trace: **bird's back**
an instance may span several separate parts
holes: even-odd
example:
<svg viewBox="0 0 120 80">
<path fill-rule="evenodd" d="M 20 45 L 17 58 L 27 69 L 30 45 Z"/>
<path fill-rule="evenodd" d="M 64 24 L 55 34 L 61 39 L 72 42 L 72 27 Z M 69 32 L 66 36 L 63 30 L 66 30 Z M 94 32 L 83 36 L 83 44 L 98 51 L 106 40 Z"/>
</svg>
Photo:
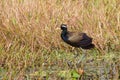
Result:
<svg viewBox="0 0 120 80">
<path fill-rule="evenodd" d="M 85 34 L 87 33 L 75 32 L 70 32 L 68 31 L 65 36 L 62 36 L 65 38 L 62 38 L 64 41 L 74 47 L 80 47 L 84 49 L 87 49 L 88 47 L 88 49 L 93 47 L 92 41 L 92 37 L 91 39 L 90 37 Z"/>
</svg>

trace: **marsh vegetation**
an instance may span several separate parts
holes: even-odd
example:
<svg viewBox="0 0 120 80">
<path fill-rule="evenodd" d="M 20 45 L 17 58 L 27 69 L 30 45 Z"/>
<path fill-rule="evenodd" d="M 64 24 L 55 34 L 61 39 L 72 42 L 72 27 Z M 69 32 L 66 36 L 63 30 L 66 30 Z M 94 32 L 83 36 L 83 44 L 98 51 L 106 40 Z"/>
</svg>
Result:
<svg viewBox="0 0 120 80">
<path fill-rule="evenodd" d="M 77 80 L 76 77 L 82 80 L 120 80 L 120 0 L 63 0 L 65 1 L 59 0 L 0 0 L 0 79 L 3 80 L 39 80 L 43 79 L 50 80 Z M 87 56 L 81 63 L 79 68 L 75 68 L 76 63 L 81 57 L 82 53 L 81 49 L 77 49 L 70 46 L 66 44 L 61 40 L 60 35 L 61 31 L 59 26 L 63 23 L 68 24 L 69 30 L 74 31 L 81 31 L 86 33 L 93 38 L 93 43 L 95 44 L 96 48 L 87 51 Z M 66 62 L 69 61 L 73 64 L 73 68 L 70 68 Z M 74 54 L 79 53 L 79 56 L 76 58 L 74 58 Z"/>
</svg>

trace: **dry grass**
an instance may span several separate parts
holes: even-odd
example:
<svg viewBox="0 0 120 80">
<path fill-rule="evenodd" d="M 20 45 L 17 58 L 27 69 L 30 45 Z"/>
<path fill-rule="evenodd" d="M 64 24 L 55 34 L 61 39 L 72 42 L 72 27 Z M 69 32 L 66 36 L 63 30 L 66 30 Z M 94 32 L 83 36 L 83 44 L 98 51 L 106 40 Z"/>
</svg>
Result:
<svg viewBox="0 0 120 80">
<path fill-rule="evenodd" d="M 1 68 L 0 70 L 2 74 L 0 76 L 1 79 L 15 79 L 20 80 L 18 79 L 24 80 L 24 76 L 30 77 L 28 75 L 37 71 L 44 69 L 44 67 L 42 66 L 44 62 L 48 62 L 46 69 L 47 67 L 47 69 L 51 66 L 56 64 L 52 63 L 56 60 L 57 64 L 60 68 L 60 69 L 64 66 L 66 66 L 65 68 L 68 68 L 66 64 L 65 61 L 65 57 L 63 56 L 68 56 L 66 59 L 71 59 L 72 53 L 77 52 L 79 51 L 77 50 L 72 48 L 64 43 L 63 42 L 60 37 L 60 32 L 61 32 L 59 28 L 61 23 L 65 23 L 68 24 L 70 30 L 86 32 L 88 34 L 92 37 L 93 37 L 94 43 L 96 45 L 96 49 L 88 52 L 91 53 L 96 53 L 96 55 L 92 58 L 96 57 L 95 61 L 93 65 L 97 67 L 103 63 L 96 65 L 95 64 L 99 63 L 98 59 L 102 60 L 101 56 L 106 56 L 109 52 L 110 54 L 109 55 L 115 54 L 115 62 L 114 60 L 110 60 L 110 64 L 105 66 L 112 66 L 112 65 L 120 67 L 118 63 L 120 62 L 119 56 L 120 42 L 120 1 L 118 0 L 67 0 L 63 1 L 59 0 L 25 0 L 1 0 L 0 3 L 0 57 L 0 64 Z M 116 68 L 116 75 L 119 74 L 119 68 Z M 111 78 L 114 79 L 118 79 L 118 77 L 116 78 Z M 113 64 L 116 62 L 117 60 L 117 64 Z M 63 65 L 58 65 L 61 63 Z M 105 55 L 100 55 L 103 54 Z M 98 79 L 101 80 L 103 79 Z"/>
</svg>

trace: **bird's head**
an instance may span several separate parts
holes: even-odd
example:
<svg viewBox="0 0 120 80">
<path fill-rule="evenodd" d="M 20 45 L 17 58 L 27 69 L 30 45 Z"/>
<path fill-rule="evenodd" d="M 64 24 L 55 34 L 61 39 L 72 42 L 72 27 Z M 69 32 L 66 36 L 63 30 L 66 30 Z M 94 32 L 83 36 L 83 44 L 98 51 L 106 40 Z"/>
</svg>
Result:
<svg viewBox="0 0 120 80">
<path fill-rule="evenodd" d="M 67 25 L 65 24 L 61 24 L 61 30 L 67 30 Z"/>
</svg>

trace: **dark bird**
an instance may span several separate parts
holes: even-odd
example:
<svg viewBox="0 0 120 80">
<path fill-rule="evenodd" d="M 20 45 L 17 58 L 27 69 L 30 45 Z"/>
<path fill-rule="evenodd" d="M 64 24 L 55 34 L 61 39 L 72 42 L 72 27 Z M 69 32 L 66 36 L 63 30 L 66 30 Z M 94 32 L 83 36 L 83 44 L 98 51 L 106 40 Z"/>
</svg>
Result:
<svg viewBox="0 0 120 80">
<path fill-rule="evenodd" d="M 61 24 L 61 31 L 62 29 L 61 36 L 62 40 L 68 44 L 74 47 L 78 47 L 84 49 L 90 49 L 95 47 L 94 43 L 93 45 L 92 42 L 92 38 L 87 35 L 86 33 L 78 32 L 71 32 L 67 30 L 67 25 L 65 24 Z"/>
<path fill-rule="evenodd" d="M 86 33 L 78 32 L 71 32 L 67 30 L 67 25 L 65 24 L 61 24 L 61 31 L 62 29 L 61 36 L 62 40 L 68 44 L 74 47 L 76 47 L 81 48 L 86 50 L 83 50 L 82 50 L 85 54 L 83 54 L 83 55 L 79 61 L 77 62 L 76 66 L 78 66 L 78 68 L 81 62 L 84 58 L 86 55 L 86 51 L 88 49 L 94 48 L 95 46 L 92 42 L 92 38 L 87 35 Z M 68 63 L 70 62 L 67 62 L 69 67 L 71 67 L 69 66 L 73 64 Z M 76 54 L 78 55 L 75 55 L 76 58 L 79 54 Z"/>
</svg>

